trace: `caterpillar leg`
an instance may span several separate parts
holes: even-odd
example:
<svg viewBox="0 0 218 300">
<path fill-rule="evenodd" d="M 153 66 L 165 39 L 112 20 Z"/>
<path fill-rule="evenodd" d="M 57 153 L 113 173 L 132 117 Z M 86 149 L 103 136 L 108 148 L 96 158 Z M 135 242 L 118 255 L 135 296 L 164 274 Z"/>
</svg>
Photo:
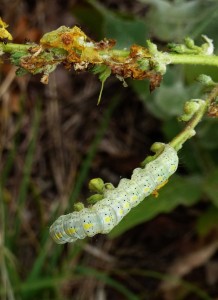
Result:
<svg viewBox="0 0 218 300">
<path fill-rule="evenodd" d="M 159 194 L 158 190 L 162 188 L 163 186 L 167 184 L 168 180 L 165 181 L 158 186 L 157 187 L 152 193 L 152 194 L 156 199 L 159 195 Z"/>
</svg>

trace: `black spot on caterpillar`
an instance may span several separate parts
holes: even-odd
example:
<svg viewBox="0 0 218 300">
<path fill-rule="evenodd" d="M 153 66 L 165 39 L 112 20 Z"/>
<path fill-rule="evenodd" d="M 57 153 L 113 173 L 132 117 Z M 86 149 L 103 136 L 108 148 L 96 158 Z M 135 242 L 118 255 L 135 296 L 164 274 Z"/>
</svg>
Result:
<svg viewBox="0 0 218 300">
<path fill-rule="evenodd" d="M 176 170 L 178 166 L 178 159 L 177 152 L 170 145 L 166 144 L 162 153 L 154 160 L 146 165 L 145 168 L 136 168 L 133 172 L 131 179 L 123 179 L 119 182 L 118 187 L 111 190 L 105 190 L 104 194 L 104 198 L 89 208 L 83 208 L 80 212 L 75 212 L 60 216 L 50 227 L 50 235 L 56 243 L 62 244 L 68 242 L 73 242 L 78 239 L 82 239 L 87 236 L 91 237 L 99 233 L 106 234 L 112 230 L 132 208 L 139 204 L 143 199 L 162 186 Z"/>
</svg>

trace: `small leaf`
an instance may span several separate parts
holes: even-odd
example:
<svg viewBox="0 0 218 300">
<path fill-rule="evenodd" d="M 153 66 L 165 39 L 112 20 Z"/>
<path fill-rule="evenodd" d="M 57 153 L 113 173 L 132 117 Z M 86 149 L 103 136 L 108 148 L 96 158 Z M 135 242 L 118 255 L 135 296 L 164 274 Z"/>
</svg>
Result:
<svg viewBox="0 0 218 300">
<path fill-rule="evenodd" d="M 21 65 L 20 64 L 21 59 L 27 55 L 27 52 L 25 51 L 15 51 L 11 53 L 11 58 L 10 56 L 11 63 L 17 66 Z"/>
<path fill-rule="evenodd" d="M 104 84 L 106 80 L 110 75 L 111 74 L 111 70 L 108 66 L 104 65 L 98 65 L 93 68 L 93 73 L 95 74 L 99 74 L 99 77 L 98 75 L 100 82 L 101 80 L 101 87 L 97 103 L 98 106 L 101 100 L 102 94 L 102 93 L 104 85 Z"/>
<path fill-rule="evenodd" d="M 183 82 L 183 80 L 179 74 L 178 68 L 176 67 L 172 69 L 168 69 L 164 77 L 161 85 L 161 89 L 158 89 L 151 95 L 148 94 L 147 85 L 146 87 L 145 82 L 137 81 L 131 81 L 131 84 L 138 95 L 142 101 L 143 101 L 150 113 L 159 119 L 164 120 L 168 120 L 173 117 L 177 117 L 183 113 L 183 108 L 184 104 L 190 97 L 191 94 L 193 98 L 199 98 L 200 92 L 199 88 L 199 84 L 193 84 L 187 87 Z"/>
<path fill-rule="evenodd" d="M 23 68 L 18 68 L 16 71 L 16 75 L 19 77 L 23 76 L 29 73 L 28 72 L 28 71 Z"/>
</svg>

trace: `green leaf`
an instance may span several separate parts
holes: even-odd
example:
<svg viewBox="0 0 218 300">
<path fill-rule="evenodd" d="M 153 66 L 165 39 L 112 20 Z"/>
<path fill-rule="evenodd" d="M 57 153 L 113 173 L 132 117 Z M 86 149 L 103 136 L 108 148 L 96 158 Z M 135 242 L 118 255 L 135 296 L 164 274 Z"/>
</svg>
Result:
<svg viewBox="0 0 218 300">
<path fill-rule="evenodd" d="M 99 40 L 103 38 L 103 33 L 102 29 L 103 23 L 103 15 L 92 6 L 87 4 L 83 6 L 82 2 L 78 3 L 73 6 L 73 10 L 72 12 L 74 17 L 79 21 L 82 26 L 82 30 L 84 30 L 83 26 L 85 26 L 89 31 L 95 39 Z"/>
<path fill-rule="evenodd" d="M 144 22 L 143 22 L 139 20 L 131 20 L 126 20 L 123 18 L 116 15 L 109 14 L 105 19 L 105 23 L 103 28 L 105 33 L 105 36 L 115 39 L 117 41 L 116 46 L 119 48 L 123 48 L 131 46 L 133 44 L 145 45 L 146 38 L 147 34 L 147 31 Z"/>
<path fill-rule="evenodd" d="M 215 169 L 207 178 L 204 184 L 204 191 L 206 194 L 216 207 L 218 207 L 218 169 Z"/>
<path fill-rule="evenodd" d="M 174 138 L 184 127 L 184 123 L 180 122 L 175 118 L 171 118 L 168 120 L 164 121 L 162 126 L 162 130 L 166 139 L 166 140 L 170 140 Z"/>
<path fill-rule="evenodd" d="M 183 107 L 189 96 L 188 95 L 188 90 L 181 81 L 177 81 L 172 85 L 168 85 L 162 84 L 161 89 L 157 89 L 157 90 L 154 96 L 154 100 L 152 102 L 148 102 L 147 105 L 150 110 L 156 116 L 161 119 L 167 119 L 171 117 L 179 116 L 183 111 Z"/>
<path fill-rule="evenodd" d="M 204 32 L 210 22 L 217 19 L 217 1 L 212 2 L 208 5 L 207 1 L 202 1 L 194 0 L 190 1 L 184 0 L 174 1 L 166 0 L 162 1 L 158 0 L 141 0 L 139 1 L 150 6 L 145 20 L 147 23 L 154 36 L 163 41 L 179 41 L 186 36 L 195 31 L 194 37 L 195 36 Z"/>
<path fill-rule="evenodd" d="M 201 215 L 197 221 L 196 225 L 196 229 L 198 233 L 200 236 L 204 236 L 208 234 L 212 229 L 217 228 L 218 230 L 218 208 L 214 206 L 211 206 L 208 210 Z"/>
<path fill-rule="evenodd" d="M 193 68 L 193 65 L 185 65 L 183 66 L 184 74 L 184 78 L 186 83 L 188 84 L 192 84 L 197 81 L 196 80 L 197 77 L 202 74 L 206 74 L 211 77 L 214 81 L 218 81 L 218 74 L 217 69 L 215 66 L 199 65 L 195 65 Z"/>
<path fill-rule="evenodd" d="M 179 68 L 175 67 L 174 68 L 168 69 L 166 74 L 165 74 L 160 88 L 155 90 L 152 94 L 148 94 L 148 89 L 144 81 L 141 82 L 137 81 L 131 81 L 131 85 L 140 98 L 145 104 L 150 113 L 156 117 L 162 120 L 168 120 L 173 117 L 177 117 L 183 113 L 183 107 L 185 103 L 190 97 L 195 98 L 199 98 L 200 90 L 199 84 L 192 84 L 192 86 L 186 86 L 183 82 L 183 76 Z"/>
<path fill-rule="evenodd" d="M 156 216 L 161 213 L 167 213 L 171 211 L 179 205 L 191 206 L 196 203 L 199 199 L 201 195 L 201 182 L 199 178 L 195 177 L 184 178 L 180 176 L 174 176 L 169 182 L 169 183 L 160 190 L 158 198 L 154 198 L 153 196 L 150 196 L 140 203 L 137 207 L 133 208 L 127 216 L 113 229 L 109 235 L 112 238 L 116 237 L 131 228 L 146 221 L 153 219 Z"/>
<path fill-rule="evenodd" d="M 116 46 L 119 48 L 123 48 L 128 47 L 133 44 L 145 45 L 145 42 L 148 37 L 148 32 L 146 27 L 144 21 L 138 19 L 134 19 L 134 17 L 129 15 L 123 15 L 113 12 L 98 2 L 94 0 L 89 0 L 88 2 L 102 15 L 103 19 L 103 33 L 105 37 L 115 39 L 117 42 Z"/>
<path fill-rule="evenodd" d="M 217 118 L 211 119 L 213 118 L 207 118 L 205 121 L 200 123 L 197 129 L 197 133 L 199 138 L 199 143 L 206 149 L 217 149 L 218 147 L 218 129 L 217 131 L 218 125 L 218 120 Z"/>
</svg>

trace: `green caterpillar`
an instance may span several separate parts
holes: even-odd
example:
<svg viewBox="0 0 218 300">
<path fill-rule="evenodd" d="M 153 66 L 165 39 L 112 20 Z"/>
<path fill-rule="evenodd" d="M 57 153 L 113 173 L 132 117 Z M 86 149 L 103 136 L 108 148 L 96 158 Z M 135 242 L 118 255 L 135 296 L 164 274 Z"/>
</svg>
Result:
<svg viewBox="0 0 218 300">
<path fill-rule="evenodd" d="M 60 216 L 50 227 L 50 235 L 56 243 L 61 244 L 68 242 L 73 242 L 78 239 L 82 239 L 87 236 L 91 237 L 99 233 L 106 234 L 112 230 L 132 208 L 136 206 L 146 197 L 161 187 L 176 170 L 178 166 L 178 158 L 176 150 L 168 144 L 165 144 L 162 153 L 154 160 L 146 165 L 145 168 L 136 168 L 133 172 L 131 179 L 121 179 L 117 188 L 110 190 L 105 189 L 104 198 L 89 208 L 83 208 L 80 212 L 75 212 Z"/>
</svg>

